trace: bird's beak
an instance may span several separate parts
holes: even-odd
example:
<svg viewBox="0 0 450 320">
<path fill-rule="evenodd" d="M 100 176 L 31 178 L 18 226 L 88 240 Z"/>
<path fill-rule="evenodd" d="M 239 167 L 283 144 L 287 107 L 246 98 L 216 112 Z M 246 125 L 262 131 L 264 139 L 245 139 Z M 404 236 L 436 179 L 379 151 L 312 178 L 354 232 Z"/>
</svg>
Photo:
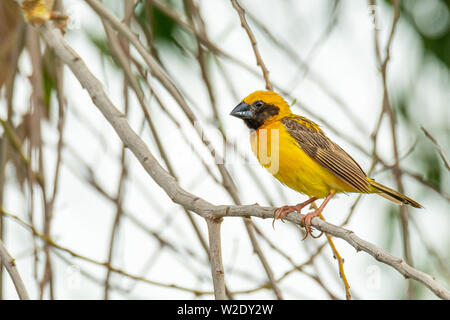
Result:
<svg viewBox="0 0 450 320">
<path fill-rule="evenodd" d="M 254 114 L 250 107 L 251 106 L 242 101 L 243 102 L 239 103 L 231 112 L 230 115 L 244 120 L 247 119 L 252 119 L 254 116 Z"/>
</svg>

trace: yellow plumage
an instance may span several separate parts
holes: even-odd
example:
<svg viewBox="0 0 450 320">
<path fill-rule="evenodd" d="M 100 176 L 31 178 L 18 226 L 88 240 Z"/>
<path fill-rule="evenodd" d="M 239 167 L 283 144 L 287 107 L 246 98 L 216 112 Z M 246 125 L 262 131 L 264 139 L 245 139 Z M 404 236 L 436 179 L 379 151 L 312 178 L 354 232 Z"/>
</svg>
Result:
<svg viewBox="0 0 450 320">
<path fill-rule="evenodd" d="M 296 142 L 280 121 L 273 121 L 250 133 L 250 141 L 253 152 L 260 162 L 265 168 L 269 168 L 272 163 L 261 163 L 260 159 L 262 155 L 260 149 L 264 150 L 266 147 L 268 159 L 272 157 L 271 151 L 272 147 L 270 137 L 276 135 L 272 130 L 277 130 L 279 139 L 279 169 L 272 175 L 288 187 L 311 197 L 324 198 L 333 190 L 337 192 L 357 192 L 357 190 L 337 177 L 308 156 L 302 149 L 297 146 Z M 262 130 L 267 130 L 267 142 L 264 146 L 260 146 L 259 142 Z"/>
</svg>

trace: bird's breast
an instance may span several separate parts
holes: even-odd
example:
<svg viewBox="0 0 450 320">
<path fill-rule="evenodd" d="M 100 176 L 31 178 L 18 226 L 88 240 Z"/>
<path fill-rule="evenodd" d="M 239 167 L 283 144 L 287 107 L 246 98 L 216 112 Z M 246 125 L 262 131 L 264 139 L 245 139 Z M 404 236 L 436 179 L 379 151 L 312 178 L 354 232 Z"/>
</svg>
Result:
<svg viewBox="0 0 450 320">
<path fill-rule="evenodd" d="M 328 170 L 309 157 L 298 145 L 295 140 L 289 133 L 281 122 L 277 121 L 268 125 L 264 125 L 251 133 L 250 138 L 251 147 L 260 164 L 282 183 L 299 192 L 311 196 L 315 196 L 319 198 L 326 197 L 331 190 L 344 193 L 346 184 L 334 175 Z"/>
</svg>

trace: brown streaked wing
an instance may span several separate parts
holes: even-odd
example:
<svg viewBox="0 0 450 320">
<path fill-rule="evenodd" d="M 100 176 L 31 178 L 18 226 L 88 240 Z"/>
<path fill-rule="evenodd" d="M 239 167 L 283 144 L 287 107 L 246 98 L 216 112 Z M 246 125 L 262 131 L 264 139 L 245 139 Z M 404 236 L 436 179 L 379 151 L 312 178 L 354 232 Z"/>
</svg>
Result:
<svg viewBox="0 0 450 320">
<path fill-rule="evenodd" d="M 365 193 L 370 191 L 370 186 L 365 173 L 353 158 L 349 155 L 341 148 L 322 133 L 322 131 L 315 130 L 311 127 L 303 125 L 304 118 L 299 118 L 297 122 L 297 117 L 286 117 L 281 120 L 288 132 L 296 141 L 299 147 L 310 157 L 321 165 L 329 170 L 338 177 L 359 191 Z"/>
</svg>

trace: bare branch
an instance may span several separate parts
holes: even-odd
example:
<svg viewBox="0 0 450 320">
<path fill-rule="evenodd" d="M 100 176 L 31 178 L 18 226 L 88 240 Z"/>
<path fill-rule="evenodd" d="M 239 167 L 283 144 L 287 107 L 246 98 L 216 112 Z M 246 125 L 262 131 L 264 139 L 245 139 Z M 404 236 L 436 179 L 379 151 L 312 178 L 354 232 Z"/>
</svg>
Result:
<svg viewBox="0 0 450 320">
<path fill-rule="evenodd" d="M 265 80 L 267 90 L 273 90 L 272 86 L 269 79 L 269 72 L 266 67 L 264 62 L 258 49 L 256 39 L 247 22 L 245 16 L 245 12 L 243 8 L 239 4 L 236 0 L 231 0 L 232 5 L 238 13 L 241 23 L 242 28 L 244 28 L 249 38 L 256 58 L 257 64 L 261 69 Z"/>
<path fill-rule="evenodd" d="M 443 161 L 445 166 L 446 166 L 447 170 L 450 170 L 450 164 L 448 159 L 447 158 L 443 149 L 436 139 L 422 126 L 421 127 L 422 130 L 425 134 L 431 141 L 435 146 L 441 157 Z"/>
<path fill-rule="evenodd" d="M 346 294 L 346 298 L 347 300 L 351 300 L 351 296 L 350 287 L 346 276 L 344 270 L 343 263 L 344 265 L 344 260 L 340 255 L 336 248 L 331 236 L 328 234 L 326 234 L 327 239 L 332 250 L 334 258 L 338 261 L 339 273 L 340 276 L 344 284 Z"/>
<path fill-rule="evenodd" d="M 210 256 L 211 264 L 211 270 L 214 288 L 214 293 L 216 300 L 226 300 L 227 298 L 224 277 L 224 269 L 222 261 L 220 228 L 222 219 L 223 218 L 215 219 L 205 218 L 208 227 L 209 243 Z"/>
<path fill-rule="evenodd" d="M 6 248 L 0 239 L 0 257 L 2 262 L 9 274 L 12 280 L 20 299 L 23 300 L 29 300 L 29 297 L 23 282 L 17 270 L 14 260 L 10 255 Z"/>
</svg>

